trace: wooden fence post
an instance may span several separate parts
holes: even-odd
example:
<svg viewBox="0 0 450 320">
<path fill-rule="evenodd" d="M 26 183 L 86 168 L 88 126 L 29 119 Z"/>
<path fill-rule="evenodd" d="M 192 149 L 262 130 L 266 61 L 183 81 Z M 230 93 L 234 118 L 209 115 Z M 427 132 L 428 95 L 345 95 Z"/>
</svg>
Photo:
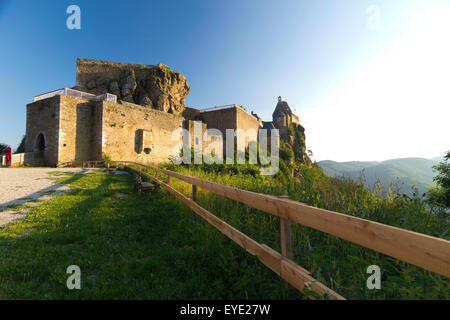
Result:
<svg viewBox="0 0 450 320">
<path fill-rule="evenodd" d="M 167 175 L 167 184 L 170 185 L 170 175 Z"/>
<path fill-rule="evenodd" d="M 289 259 L 293 260 L 294 256 L 293 255 L 292 241 L 291 228 L 291 223 L 288 219 L 280 218 L 280 229 L 281 245 L 282 255 Z"/>
<path fill-rule="evenodd" d="M 192 197 L 193 201 L 197 202 L 197 187 L 196 185 L 192 185 Z"/>
<path fill-rule="evenodd" d="M 197 202 L 197 187 L 196 185 L 192 185 L 192 200 L 195 202 Z M 197 219 L 197 215 L 195 211 L 193 211 L 194 220 L 195 219 Z"/>
<path fill-rule="evenodd" d="M 292 240 L 291 225 L 291 221 L 280 217 L 280 236 L 281 252 L 283 256 L 291 260 L 293 260 L 294 256 L 293 253 Z M 280 196 L 280 198 L 287 199 L 289 199 L 289 196 Z M 285 280 L 285 286 L 287 289 L 288 285 L 288 284 Z"/>
</svg>

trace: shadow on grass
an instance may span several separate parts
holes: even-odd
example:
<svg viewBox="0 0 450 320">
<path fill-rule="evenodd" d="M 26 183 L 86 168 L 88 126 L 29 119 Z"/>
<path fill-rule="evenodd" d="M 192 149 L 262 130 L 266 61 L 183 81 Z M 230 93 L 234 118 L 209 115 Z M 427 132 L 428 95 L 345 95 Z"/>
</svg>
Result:
<svg viewBox="0 0 450 320">
<path fill-rule="evenodd" d="M 100 175 L 86 175 L 72 183 L 72 190 L 40 207 L 27 218 L 6 230 L 6 234 L 0 237 L 0 290 L 10 299 L 37 299 L 250 299 L 255 298 L 278 299 L 284 297 L 283 282 L 255 258 L 248 254 L 214 228 L 200 219 L 192 219 L 192 211 L 161 189 L 151 195 L 140 197 L 132 192 L 132 176 Z M 65 270 L 71 265 L 78 265 L 81 269 L 81 290 L 68 290 L 66 286 L 68 275 Z M 20 238 L 16 237 L 29 229 L 33 229 L 27 236 Z M 117 197 L 118 193 L 128 194 L 126 197 Z M 295 291 L 290 297 L 300 297 Z"/>
</svg>

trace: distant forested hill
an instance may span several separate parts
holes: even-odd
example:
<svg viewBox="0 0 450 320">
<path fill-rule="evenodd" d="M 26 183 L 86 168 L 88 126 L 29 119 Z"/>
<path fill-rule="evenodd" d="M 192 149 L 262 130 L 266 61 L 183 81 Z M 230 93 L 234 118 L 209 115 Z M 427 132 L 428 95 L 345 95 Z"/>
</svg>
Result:
<svg viewBox="0 0 450 320">
<path fill-rule="evenodd" d="M 385 192 L 390 184 L 394 190 L 397 188 L 402 192 L 411 195 L 413 191 L 411 187 L 417 188 L 420 194 L 426 192 L 430 186 L 434 185 L 433 178 L 437 173 L 433 171 L 432 166 L 436 165 L 442 157 L 437 157 L 432 159 L 416 158 L 405 158 L 388 160 L 380 162 L 361 162 L 357 161 L 349 162 L 338 162 L 327 160 L 318 162 L 319 166 L 323 168 L 325 174 L 329 176 L 345 177 L 349 177 L 358 182 L 361 176 L 365 182 L 366 187 L 372 190 L 378 178 L 383 185 Z"/>
</svg>

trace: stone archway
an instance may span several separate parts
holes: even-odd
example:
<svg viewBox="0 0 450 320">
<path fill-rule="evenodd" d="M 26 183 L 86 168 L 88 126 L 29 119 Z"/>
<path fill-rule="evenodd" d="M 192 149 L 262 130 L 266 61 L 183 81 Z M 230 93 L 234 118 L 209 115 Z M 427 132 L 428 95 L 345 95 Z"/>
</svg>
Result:
<svg viewBox="0 0 450 320">
<path fill-rule="evenodd" d="M 43 134 L 44 133 L 40 133 L 37 137 L 35 145 L 35 148 L 34 148 L 36 152 L 43 152 L 45 150 L 46 144 L 45 138 Z"/>
</svg>

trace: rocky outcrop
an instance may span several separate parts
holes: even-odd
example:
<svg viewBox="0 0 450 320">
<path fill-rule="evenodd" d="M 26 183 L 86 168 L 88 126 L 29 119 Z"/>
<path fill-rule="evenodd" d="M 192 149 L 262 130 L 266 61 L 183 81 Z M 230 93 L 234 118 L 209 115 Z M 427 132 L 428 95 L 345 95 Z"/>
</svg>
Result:
<svg viewBox="0 0 450 320">
<path fill-rule="evenodd" d="M 305 139 L 305 128 L 299 124 L 298 117 L 294 114 L 286 101 L 283 101 L 281 97 L 278 97 L 278 102 L 272 116 L 273 118 L 273 126 L 279 130 L 281 141 L 282 139 L 282 146 L 285 150 L 287 155 L 288 165 L 291 165 L 293 161 L 303 164 L 311 165 L 311 161 L 307 153 Z M 290 159 L 289 154 L 293 154 L 294 158 Z M 292 150 L 292 153 L 288 150 Z"/>
<path fill-rule="evenodd" d="M 305 135 L 305 131 L 304 127 L 299 124 L 291 124 L 289 128 L 288 133 L 285 137 L 281 137 L 284 141 L 287 146 L 293 151 L 295 157 L 295 161 L 296 161 L 302 164 L 311 165 L 311 160 L 308 155 L 306 148 Z"/>
<path fill-rule="evenodd" d="M 98 60 L 84 59 L 77 59 L 77 72 L 76 85 L 75 89 L 95 94 L 110 93 L 115 95 L 121 100 L 141 105 L 147 107 L 174 114 L 182 113 L 185 109 L 185 99 L 190 91 L 190 87 L 187 82 L 185 77 L 180 73 L 172 70 L 167 66 L 163 64 L 153 65 L 146 65 L 119 63 Z"/>
</svg>

